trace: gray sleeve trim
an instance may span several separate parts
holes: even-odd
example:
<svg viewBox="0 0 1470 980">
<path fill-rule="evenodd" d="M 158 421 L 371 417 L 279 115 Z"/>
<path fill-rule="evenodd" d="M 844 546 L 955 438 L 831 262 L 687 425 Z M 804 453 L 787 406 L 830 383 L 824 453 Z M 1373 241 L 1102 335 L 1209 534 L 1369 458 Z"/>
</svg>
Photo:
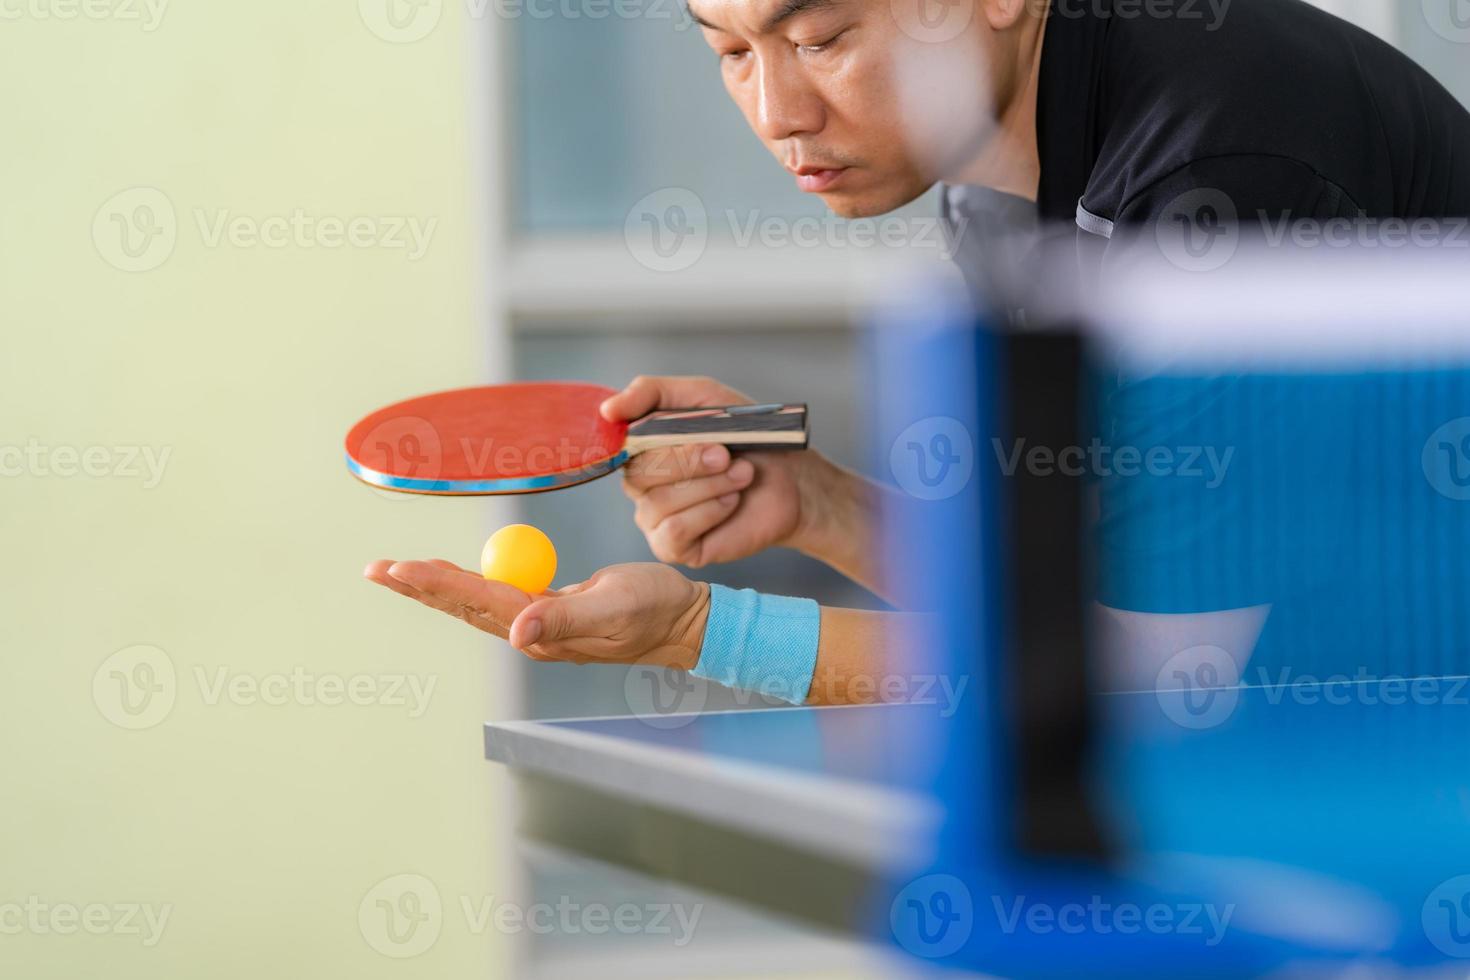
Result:
<svg viewBox="0 0 1470 980">
<path fill-rule="evenodd" d="M 1079 199 L 1076 215 L 1076 224 L 1084 232 L 1105 238 L 1111 239 L 1115 227 L 1114 222 L 1092 213 L 1085 208 L 1081 200 Z"/>
</svg>

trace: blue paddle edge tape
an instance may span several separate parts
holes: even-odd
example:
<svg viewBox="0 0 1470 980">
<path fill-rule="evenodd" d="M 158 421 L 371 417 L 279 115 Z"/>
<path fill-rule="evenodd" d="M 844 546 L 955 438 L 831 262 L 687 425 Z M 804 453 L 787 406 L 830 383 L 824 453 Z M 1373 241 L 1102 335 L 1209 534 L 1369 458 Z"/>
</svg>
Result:
<svg viewBox="0 0 1470 980">
<path fill-rule="evenodd" d="M 584 469 L 542 476 L 477 480 L 450 480 L 395 477 L 363 467 L 350 457 L 346 456 L 347 467 L 354 476 L 368 484 L 390 490 L 416 493 L 473 495 L 541 492 L 571 486 L 604 476 L 622 466 L 629 459 L 629 453 L 625 450 L 616 455 Z"/>
</svg>

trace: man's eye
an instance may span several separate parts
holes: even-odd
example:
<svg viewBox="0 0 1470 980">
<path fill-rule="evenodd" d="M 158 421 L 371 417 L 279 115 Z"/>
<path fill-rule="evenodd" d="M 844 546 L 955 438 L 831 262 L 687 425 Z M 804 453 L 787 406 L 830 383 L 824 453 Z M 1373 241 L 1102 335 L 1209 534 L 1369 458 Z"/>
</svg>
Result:
<svg viewBox="0 0 1470 980">
<path fill-rule="evenodd" d="M 821 42 L 809 44 L 797 44 L 799 50 L 805 53 L 813 54 L 824 53 L 834 48 L 841 39 L 847 33 L 846 29 L 843 30 Z"/>
<path fill-rule="evenodd" d="M 749 54 L 749 49 L 723 52 L 720 56 L 722 61 L 728 61 L 734 63 L 739 61 Z"/>
</svg>

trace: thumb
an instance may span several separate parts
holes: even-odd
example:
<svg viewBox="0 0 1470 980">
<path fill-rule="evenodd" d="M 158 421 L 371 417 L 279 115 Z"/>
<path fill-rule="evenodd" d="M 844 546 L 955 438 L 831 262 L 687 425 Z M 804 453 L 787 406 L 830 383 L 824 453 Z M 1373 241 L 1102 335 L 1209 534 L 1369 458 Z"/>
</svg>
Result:
<svg viewBox="0 0 1470 980">
<path fill-rule="evenodd" d="M 746 396 L 707 377 L 697 376 L 645 376 L 637 376 L 624 390 L 606 399 L 600 407 L 602 416 L 610 421 L 630 421 L 638 419 L 657 409 L 715 407 L 750 403 Z"/>
<path fill-rule="evenodd" d="M 620 392 L 606 399 L 599 408 L 605 419 L 616 422 L 635 420 L 660 407 L 666 397 L 661 378 L 639 375 Z"/>
<path fill-rule="evenodd" d="M 595 635 L 608 610 L 606 601 L 594 594 L 583 592 L 559 595 L 541 599 L 528 606 L 518 614 L 511 625 L 508 638 L 513 647 L 522 650 L 534 645 L 554 644 L 572 637 Z"/>
</svg>

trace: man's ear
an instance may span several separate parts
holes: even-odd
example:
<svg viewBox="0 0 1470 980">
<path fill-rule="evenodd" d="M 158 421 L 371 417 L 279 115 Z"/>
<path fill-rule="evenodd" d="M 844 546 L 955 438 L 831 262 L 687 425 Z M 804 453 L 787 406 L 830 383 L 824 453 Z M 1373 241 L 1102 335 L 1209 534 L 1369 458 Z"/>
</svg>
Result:
<svg viewBox="0 0 1470 980">
<path fill-rule="evenodd" d="M 1045 5 L 1036 3 L 1035 0 L 976 0 L 981 12 L 991 29 L 997 32 L 1003 32 L 1017 25 L 1024 16 L 1030 15 L 1034 5 L 1044 9 Z"/>
</svg>

